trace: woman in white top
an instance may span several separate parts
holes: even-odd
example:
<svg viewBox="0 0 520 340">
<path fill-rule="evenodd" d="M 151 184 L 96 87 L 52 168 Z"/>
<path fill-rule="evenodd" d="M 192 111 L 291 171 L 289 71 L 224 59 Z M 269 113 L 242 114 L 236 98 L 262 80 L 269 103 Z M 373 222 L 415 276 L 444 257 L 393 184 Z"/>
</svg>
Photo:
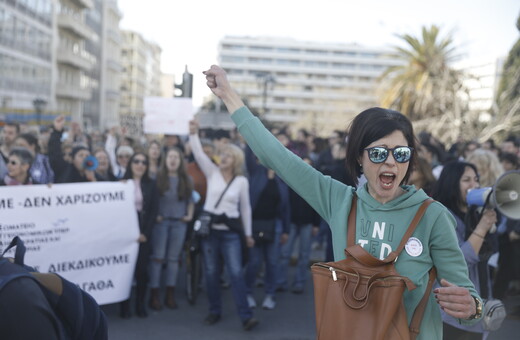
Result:
<svg viewBox="0 0 520 340">
<path fill-rule="evenodd" d="M 245 330 L 250 330 L 258 323 L 247 303 L 245 281 L 242 266 L 242 255 L 241 234 L 242 230 L 248 247 L 254 246 L 251 229 L 252 222 L 248 179 L 242 175 L 244 160 L 243 150 L 236 146 L 229 143 L 220 150 L 220 160 L 219 165 L 214 164 L 204 152 L 198 134 L 198 125 L 193 120 L 190 124 L 189 144 L 194 157 L 207 179 L 207 192 L 204 209 L 213 215 L 212 229 L 208 238 L 201 241 L 205 267 L 205 274 L 209 303 L 209 313 L 204 322 L 210 325 L 220 321 L 222 310 L 220 287 L 220 275 L 223 261 L 231 282 L 232 292 L 240 319 Z M 217 202 L 229 183 L 231 182 L 217 207 Z"/>
</svg>

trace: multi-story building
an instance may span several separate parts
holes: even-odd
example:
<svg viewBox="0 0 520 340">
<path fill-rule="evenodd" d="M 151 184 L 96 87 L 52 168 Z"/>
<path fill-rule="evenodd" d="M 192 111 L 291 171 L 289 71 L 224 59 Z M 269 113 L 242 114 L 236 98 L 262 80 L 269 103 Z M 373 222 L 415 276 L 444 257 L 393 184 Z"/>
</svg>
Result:
<svg viewBox="0 0 520 340">
<path fill-rule="evenodd" d="M 175 96 L 175 76 L 172 74 L 162 73 L 161 78 L 161 97 L 166 97 L 170 98 Z"/>
<path fill-rule="evenodd" d="M 489 122 L 491 119 L 491 111 L 496 101 L 496 98 L 498 87 L 505 58 L 499 58 L 495 60 L 482 60 L 464 64 L 459 67 L 468 75 L 463 84 L 467 87 L 469 96 L 468 97 L 469 109 L 476 114 L 477 118 L 478 119 L 483 122 Z"/>
<path fill-rule="evenodd" d="M 64 114 L 68 120 L 75 120 L 87 128 L 100 129 L 119 124 L 119 98 L 121 66 L 121 41 L 119 25 L 122 15 L 118 8 L 117 0 L 0 0 L 0 121 L 11 120 L 33 124 L 46 124 L 51 123 L 56 114 Z"/>
<path fill-rule="evenodd" d="M 87 24 L 95 33 L 95 38 L 86 42 L 86 50 L 95 57 L 97 61 L 95 67 L 86 73 L 90 80 L 91 88 L 91 99 L 85 102 L 83 117 L 84 125 L 97 130 L 102 130 L 119 124 L 119 99 L 120 77 L 122 67 L 120 62 L 121 54 L 121 38 L 119 29 L 119 25 L 122 15 L 115 0 L 93 0 L 94 7 L 88 11 L 86 20 Z"/>
<path fill-rule="evenodd" d="M 390 49 L 368 47 L 352 44 L 322 43 L 275 38 L 253 37 L 225 37 L 219 44 L 219 63 L 228 73 L 228 79 L 243 98 L 247 100 L 250 107 L 267 120 L 273 123 L 291 123 L 292 126 L 307 128 L 324 135 L 334 129 L 344 129 L 353 116 L 363 110 L 379 104 L 376 92 L 379 77 L 389 66 L 398 65 L 399 61 L 388 56 Z"/>
<path fill-rule="evenodd" d="M 59 0 L 57 4 L 57 31 L 58 37 L 57 58 L 56 56 L 58 74 L 56 88 L 56 107 L 57 111 L 65 115 L 78 122 L 83 122 L 84 102 L 90 100 L 92 91 L 96 80 L 88 75 L 91 70 L 96 67 L 97 60 L 94 54 L 87 51 L 86 46 L 87 42 L 97 39 L 97 34 L 87 25 L 86 20 L 87 10 L 93 9 L 93 0 Z"/>
<path fill-rule="evenodd" d="M 30 1 L 0 0 L 0 121 L 11 120 L 33 124 L 49 119 L 45 114 L 46 107 L 53 107 L 55 92 L 54 80 L 56 76 L 54 69 L 55 51 L 53 47 L 53 0 Z"/>
<path fill-rule="evenodd" d="M 161 75 L 160 66 L 161 48 L 156 44 L 145 40 L 141 34 L 131 31 L 122 31 L 122 60 L 123 72 L 121 82 L 120 120 L 123 127 L 126 127 L 130 134 L 135 136 L 139 136 L 143 134 L 144 100 L 145 96 L 161 96 Z"/>
</svg>

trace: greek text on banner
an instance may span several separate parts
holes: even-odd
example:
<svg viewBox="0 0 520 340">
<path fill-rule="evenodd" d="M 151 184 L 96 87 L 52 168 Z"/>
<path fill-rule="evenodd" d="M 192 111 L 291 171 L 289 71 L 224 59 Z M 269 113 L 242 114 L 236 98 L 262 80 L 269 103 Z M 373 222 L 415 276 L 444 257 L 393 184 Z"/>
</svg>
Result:
<svg viewBox="0 0 520 340">
<path fill-rule="evenodd" d="M 15 236 L 19 236 L 24 242 L 27 248 L 25 263 L 36 268 L 40 272 L 54 272 L 75 283 L 94 297 L 99 304 L 107 304 L 124 300 L 129 296 L 138 249 L 139 230 L 134 201 L 134 186 L 132 181 L 125 182 L 105 182 L 44 185 L 14 186 L 0 187 L 0 249 L 4 249 Z M 6 256 L 15 256 L 11 250 Z"/>
</svg>

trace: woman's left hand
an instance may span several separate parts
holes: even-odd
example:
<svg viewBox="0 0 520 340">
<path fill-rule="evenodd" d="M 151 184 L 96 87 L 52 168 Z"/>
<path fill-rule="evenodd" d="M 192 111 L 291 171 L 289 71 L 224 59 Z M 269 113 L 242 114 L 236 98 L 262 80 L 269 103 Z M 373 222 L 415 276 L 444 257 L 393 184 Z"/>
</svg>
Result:
<svg viewBox="0 0 520 340">
<path fill-rule="evenodd" d="M 466 319 L 475 314 L 476 310 L 475 302 L 468 289 L 466 288 L 457 286 L 442 278 L 440 282 L 442 286 L 441 288 L 436 288 L 434 291 L 437 302 L 440 306 L 448 315 L 461 319 Z"/>
<path fill-rule="evenodd" d="M 139 243 L 143 243 L 147 242 L 147 238 L 144 234 L 140 234 L 138 240 Z"/>
</svg>

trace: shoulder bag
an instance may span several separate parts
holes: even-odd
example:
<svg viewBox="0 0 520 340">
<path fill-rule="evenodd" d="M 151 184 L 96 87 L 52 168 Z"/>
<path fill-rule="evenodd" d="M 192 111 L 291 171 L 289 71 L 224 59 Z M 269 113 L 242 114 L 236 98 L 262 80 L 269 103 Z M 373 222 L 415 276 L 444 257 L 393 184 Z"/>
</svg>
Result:
<svg viewBox="0 0 520 340">
<path fill-rule="evenodd" d="M 211 213 L 206 211 L 202 211 L 194 223 L 193 229 L 197 237 L 204 238 L 208 237 L 210 233 L 213 220 L 213 217 Z M 235 178 L 234 176 L 228 183 L 224 190 L 220 196 L 214 207 L 216 209 L 220 203 L 224 195 L 234 180 Z"/>
<path fill-rule="evenodd" d="M 430 270 L 429 279 L 425 292 L 414 313 L 409 326 L 403 299 L 405 289 L 412 290 L 416 288 L 413 282 L 407 277 L 401 276 L 395 268 L 395 262 L 432 200 L 427 200 L 421 205 L 396 250 L 392 251 L 385 260 L 379 260 L 362 248 L 359 244 L 355 244 L 355 234 L 357 198 L 354 194 L 348 221 L 348 230 L 346 254 L 346 259 L 337 262 L 317 263 L 311 266 L 314 285 L 314 290 L 317 339 L 322 340 L 342 339 L 365 340 L 392 340 L 396 339 L 405 340 L 414 339 L 419 333 L 420 325 L 436 276 L 436 272 L 434 267 Z"/>
</svg>

